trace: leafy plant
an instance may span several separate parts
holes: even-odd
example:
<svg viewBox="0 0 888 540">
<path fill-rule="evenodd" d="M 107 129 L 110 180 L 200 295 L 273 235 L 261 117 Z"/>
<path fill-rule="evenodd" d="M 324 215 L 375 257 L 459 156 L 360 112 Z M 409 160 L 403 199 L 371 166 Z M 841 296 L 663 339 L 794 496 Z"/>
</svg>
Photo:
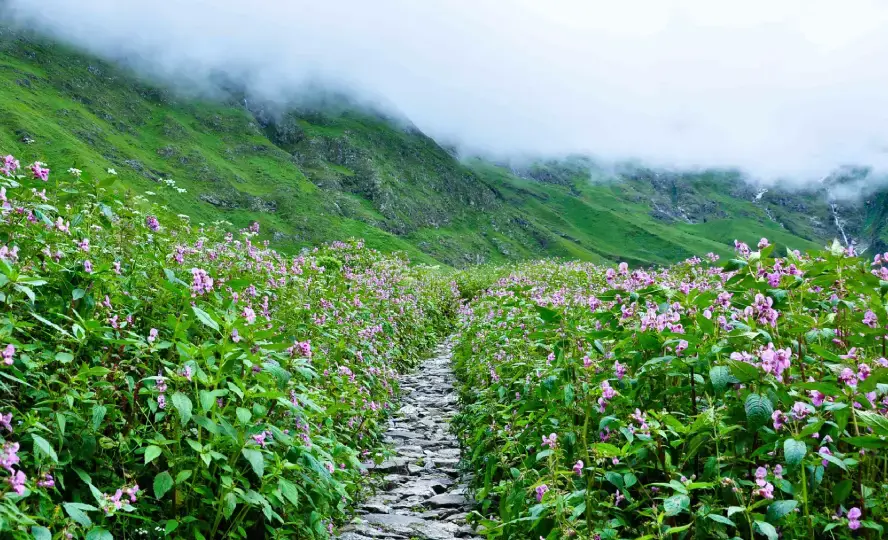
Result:
<svg viewBox="0 0 888 540">
<path fill-rule="evenodd" d="M 472 487 L 480 507 L 474 518 L 483 524 L 489 538 L 779 538 L 816 538 L 881 537 L 886 521 L 885 475 L 888 464 L 888 361 L 886 357 L 888 266 L 880 254 L 869 264 L 835 243 L 829 251 L 773 257 L 773 247 L 763 238 L 757 252 L 737 241 L 737 256 L 720 267 L 714 254 L 662 269 L 611 268 L 584 263 L 538 262 L 504 270 L 462 313 L 456 361 L 463 411 L 455 423 L 474 477 Z"/>
<path fill-rule="evenodd" d="M 58 175 L 39 162 L 22 169 L 11 155 L 4 160 L 0 180 L 0 432 L 1 438 L 0 530 L 6 538 L 70 538 L 325 538 L 347 514 L 363 473 L 360 462 L 381 451 L 379 432 L 395 398 L 397 370 L 409 368 L 449 328 L 458 293 L 442 275 L 368 249 L 359 241 L 338 242 L 291 258 L 254 241 L 260 225 L 229 233 L 225 223 L 197 224 L 129 191 L 118 195 L 113 170 L 93 181 L 76 169 Z"/>
</svg>

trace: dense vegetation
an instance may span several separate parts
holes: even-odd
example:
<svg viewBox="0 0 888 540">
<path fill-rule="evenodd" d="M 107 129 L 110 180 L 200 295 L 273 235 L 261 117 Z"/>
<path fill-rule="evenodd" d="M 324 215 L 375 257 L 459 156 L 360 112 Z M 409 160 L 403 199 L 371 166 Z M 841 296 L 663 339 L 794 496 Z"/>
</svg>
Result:
<svg viewBox="0 0 888 540">
<path fill-rule="evenodd" d="M 709 250 L 727 256 L 732 239 L 767 236 L 777 243 L 801 249 L 815 248 L 838 233 L 822 193 L 759 192 L 746 184 L 738 173 L 719 172 L 658 173 L 641 168 L 607 171 L 583 156 L 517 168 L 478 159 L 462 161 L 406 121 L 363 109 L 343 99 L 324 98 L 310 107 L 266 104 L 229 84 L 211 97 L 182 94 L 109 63 L 28 33 L 0 26 L 0 147 L 24 161 L 43 160 L 60 169 L 117 170 L 120 183 L 138 192 L 156 191 L 156 200 L 198 222 L 229 221 L 242 228 L 258 220 L 261 238 L 288 252 L 343 238 L 362 238 L 371 249 L 407 252 L 413 260 L 456 267 L 549 257 L 594 261 L 621 260 L 641 264 L 669 264 Z M 842 209 L 854 234 L 860 230 L 859 210 Z M 185 194 L 162 188 L 168 178 L 175 181 Z"/>
<path fill-rule="evenodd" d="M 888 368 L 885 349 L 888 254 L 868 263 L 839 248 L 775 258 L 786 246 L 811 251 L 835 234 L 835 217 L 820 193 L 757 192 L 733 172 L 663 173 L 635 167 L 605 172 L 584 156 L 517 167 L 476 159 L 461 161 L 410 124 L 337 102 L 316 108 L 266 108 L 231 88 L 212 100 L 186 99 L 119 68 L 25 33 L 1 29 L 0 47 L 0 146 L 17 154 L 0 163 L 0 535 L 16 538 L 326 538 L 348 515 L 363 484 L 361 462 L 384 454 L 379 432 L 397 399 L 397 374 L 411 367 L 458 319 L 462 412 L 456 424 L 478 504 L 476 519 L 491 538 L 776 538 L 880 536 L 886 523 Z M 850 216 L 847 227 L 883 244 L 884 204 Z M 458 267 L 552 256 L 589 262 L 538 262 L 450 274 L 447 268 L 411 265 L 403 251 L 416 262 Z M 756 252 L 737 242 L 738 255 L 720 267 L 736 238 L 769 237 Z M 612 259 L 647 269 L 601 266 Z"/>
<path fill-rule="evenodd" d="M 773 247 L 763 238 L 756 252 L 738 242 L 737 257 L 720 266 L 694 258 L 663 271 L 547 262 L 519 266 L 464 308 L 456 368 L 463 382 L 464 409 L 458 424 L 480 509 L 478 517 L 494 538 L 772 538 L 814 538 L 881 537 L 888 515 L 885 496 L 888 462 L 888 362 L 885 351 L 888 268 L 881 254 L 866 262 L 835 244 L 831 251 L 774 258 Z"/>
<path fill-rule="evenodd" d="M 338 242 L 297 257 L 285 257 L 257 241 L 258 223 L 233 234 L 220 225 L 194 224 L 151 201 L 152 195 L 114 196 L 114 171 L 92 176 L 75 169 L 52 172 L 39 162 L 23 167 L 10 155 L 1 163 L 0 192 L 0 422 L 2 481 L 0 504 L 0 536 L 18 538 L 157 538 L 172 534 L 186 538 L 323 538 L 346 513 L 361 476 L 360 462 L 380 451 L 378 431 L 396 396 L 396 373 L 413 365 L 449 326 L 456 307 L 457 291 L 441 275 L 369 249 L 358 242 Z"/>
</svg>

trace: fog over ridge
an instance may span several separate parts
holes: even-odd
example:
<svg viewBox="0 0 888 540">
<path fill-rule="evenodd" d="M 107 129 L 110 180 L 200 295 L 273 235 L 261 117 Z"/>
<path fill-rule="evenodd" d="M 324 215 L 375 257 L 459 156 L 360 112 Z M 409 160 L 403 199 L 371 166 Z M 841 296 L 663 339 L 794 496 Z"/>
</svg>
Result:
<svg viewBox="0 0 888 540">
<path fill-rule="evenodd" d="M 638 159 L 666 167 L 739 167 L 757 178 L 791 185 L 814 184 L 839 166 L 853 164 L 888 170 L 888 73 L 878 61 L 888 56 L 888 3 L 862 0 L 748 1 L 741 4 L 701 0 L 547 1 L 449 0 L 445 2 L 330 0 L 323 2 L 295 0 L 5 0 L 3 17 L 109 59 L 125 58 L 132 67 L 181 87 L 211 92 L 216 72 L 243 81 L 252 95 L 275 102 L 288 102 L 309 84 L 321 83 L 353 92 L 361 99 L 389 103 L 429 135 L 470 152 L 502 156 L 588 154 L 604 160 Z"/>
</svg>

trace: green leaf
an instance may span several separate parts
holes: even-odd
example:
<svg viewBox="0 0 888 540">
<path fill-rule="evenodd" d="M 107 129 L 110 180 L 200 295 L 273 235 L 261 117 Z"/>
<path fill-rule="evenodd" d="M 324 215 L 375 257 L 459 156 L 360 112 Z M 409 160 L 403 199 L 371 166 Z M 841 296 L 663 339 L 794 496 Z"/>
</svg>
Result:
<svg viewBox="0 0 888 540">
<path fill-rule="evenodd" d="M 71 362 L 75 359 L 72 353 L 61 351 L 56 353 L 55 358 L 56 361 L 66 364 Z"/>
<path fill-rule="evenodd" d="M 230 518 L 234 511 L 236 507 L 237 503 L 237 499 L 234 493 L 230 492 L 225 495 L 224 501 L 223 514 L 226 520 Z"/>
<path fill-rule="evenodd" d="M 706 517 L 710 519 L 719 523 L 734 527 L 736 527 L 736 525 L 733 521 L 726 517 L 722 516 L 718 514 L 707 514 Z"/>
<path fill-rule="evenodd" d="M 754 525 L 756 532 L 765 536 L 770 540 L 779 540 L 778 534 L 774 526 L 766 522 L 762 521 L 755 521 Z"/>
<path fill-rule="evenodd" d="M 849 437 L 843 438 L 842 440 L 847 442 L 852 445 L 863 448 L 870 449 L 883 449 L 888 448 L 888 439 L 880 436 L 868 435 L 869 436 Z"/>
<path fill-rule="evenodd" d="M 97 508 L 87 504 L 79 503 L 67 502 L 62 505 L 69 517 L 83 527 L 89 527 L 92 525 L 92 521 L 86 513 L 86 511 L 93 510 L 97 510 Z"/>
<path fill-rule="evenodd" d="M 807 452 L 807 447 L 804 442 L 793 439 L 786 439 L 784 442 L 784 454 L 787 464 L 792 465 L 797 465 L 801 463 Z"/>
<path fill-rule="evenodd" d="M 172 395 L 172 403 L 179 413 L 182 425 L 188 424 L 192 416 L 192 403 L 189 397 L 179 391 Z"/>
<path fill-rule="evenodd" d="M 845 463 L 840 459 L 832 455 L 821 453 L 817 454 L 822 458 L 838 466 L 842 469 L 847 471 L 847 467 Z"/>
<path fill-rule="evenodd" d="M 888 418 L 885 417 L 877 413 L 869 411 L 855 410 L 854 413 L 863 424 L 872 428 L 874 433 L 878 435 L 888 436 Z"/>
<path fill-rule="evenodd" d="M 201 323 L 210 328 L 218 332 L 220 328 L 217 322 L 205 311 L 201 309 L 196 306 L 192 306 L 192 309 L 195 315 Z"/>
<path fill-rule="evenodd" d="M 107 412 L 107 408 L 102 405 L 94 405 L 92 412 L 92 427 L 94 431 L 98 429 L 104 419 Z"/>
<path fill-rule="evenodd" d="M 853 488 L 853 482 L 849 479 L 845 479 L 835 485 L 832 490 L 832 498 L 834 503 L 839 504 L 845 501 L 850 494 Z"/>
<path fill-rule="evenodd" d="M 153 486 L 155 498 L 159 500 L 174 486 L 174 482 L 172 477 L 168 471 L 165 471 L 158 474 L 154 479 Z"/>
<path fill-rule="evenodd" d="M 675 495 L 664 500 L 664 508 L 667 516 L 673 516 L 677 515 L 689 507 L 690 503 L 690 498 L 686 495 Z"/>
<path fill-rule="evenodd" d="M 605 476 L 608 481 L 612 484 L 618 488 L 624 488 L 624 480 L 622 475 L 616 472 L 612 471 L 608 471 Z"/>
<path fill-rule="evenodd" d="M 179 472 L 176 476 L 175 480 L 175 484 L 177 485 L 181 484 L 191 477 L 192 473 L 192 470 L 184 470 Z"/>
<path fill-rule="evenodd" d="M 146 448 L 144 455 L 144 463 L 147 464 L 154 460 L 162 454 L 162 450 L 159 446 L 151 445 Z"/>
<path fill-rule="evenodd" d="M 623 476 L 624 485 L 626 489 L 630 488 L 637 483 L 637 477 L 632 473 L 625 473 Z"/>
<path fill-rule="evenodd" d="M 179 524 L 178 521 L 170 519 L 166 523 L 166 525 L 164 531 L 167 536 L 174 531 L 175 531 Z"/>
<path fill-rule="evenodd" d="M 52 535 L 50 530 L 44 527 L 35 525 L 31 527 L 31 534 L 34 540 L 52 540 Z"/>
<path fill-rule="evenodd" d="M 771 522 L 776 522 L 786 515 L 793 511 L 798 505 L 798 501 L 791 499 L 787 500 L 776 501 L 769 505 L 767 511 L 767 519 Z"/>
<path fill-rule="evenodd" d="M 773 411 L 773 407 L 770 400 L 765 396 L 758 394 L 752 393 L 747 396 L 744 406 L 749 424 L 756 428 L 763 426 L 770 418 Z"/>
<path fill-rule="evenodd" d="M 113 535 L 107 530 L 101 527 L 93 527 L 87 534 L 85 540 L 114 540 Z"/>
<path fill-rule="evenodd" d="M 241 423 L 245 425 L 249 424 L 250 420 L 251 420 L 252 416 L 251 412 L 247 409 L 242 407 L 237 407 L 236 411 L 236 415 L 238 419 Z"/>
<path fill-rule="evenodd" d="M 299 503 L 298 491 L 295 485 L 291 482 L 283 478 L 279 478 L 278 485 L 282 495 L 292 504 L 297 507 Z"/>
<path fill-rule="evenodd" d="M 692 522 L 681 526 L 673 527 L 669 527 L 664 533 L 668 535 L 672 535 L 680 533 L 688 530 L 693 523 Z"/>
<path fill-rule="evenodd" d="M 54 463 L 58 463 L 58 457 L 55 451 L 47 440 L 35 434 L 31 434 L 34 441 L 35 447 L 39 449 L 42 453 L 49 457 Z"/>
<path fill-rule="evenodd" d="M 757 380 L 760 375 L 759 369 L 755 366 L 743 361 L 732 360 L 728 362 L 731 373 L 739 382 L 747 382 Z"/>
<path fill-rule="evenodd" d="M 728 384 L 739 382 L 737 378 L 732 375 L 730 369 L 726 366 L 715 366 L 710 371 L 710 379 L 715 390 L 719 392 L 723 390 Z"/>
<path fill-rule="evenodd" d="M 244 448 L 242 451 L 242 455 L 247 459 L 256 475 L 261 479 L 264 474 L 264 467 L 265 463 L 263 454 L 259 450 Z"/>
</svg>

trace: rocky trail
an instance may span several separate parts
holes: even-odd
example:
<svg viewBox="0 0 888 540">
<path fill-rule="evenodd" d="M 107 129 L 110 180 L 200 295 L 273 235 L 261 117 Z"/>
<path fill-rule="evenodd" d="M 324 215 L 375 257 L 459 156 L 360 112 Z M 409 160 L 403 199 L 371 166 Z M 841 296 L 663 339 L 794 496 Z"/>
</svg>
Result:
<svg viewBox="0 0 888 540">
<path fill-rule="evenodd" d="M 457 466 L 460 452 L 456 438 L 449 432 L 449 423 L 457 409 L 457 396 L 453 386 L 454 376 L 450 366 L 452 344 L 448 342 L 443 345 L 414 372 L 401 377 L 402 403 L 385 435 L 385 441 L 393 446 L 394 455 L 378 465 L 371 463 L 367 466 L 376 475 L 376 493 L 360 505 L 355 520 L 341 529 L 340 540 L 394 539 L 412 540 L 419 539 L 439 540 L 460 538 L 479 539 L 464 521 L 470 506 Z"/>
</svg>

